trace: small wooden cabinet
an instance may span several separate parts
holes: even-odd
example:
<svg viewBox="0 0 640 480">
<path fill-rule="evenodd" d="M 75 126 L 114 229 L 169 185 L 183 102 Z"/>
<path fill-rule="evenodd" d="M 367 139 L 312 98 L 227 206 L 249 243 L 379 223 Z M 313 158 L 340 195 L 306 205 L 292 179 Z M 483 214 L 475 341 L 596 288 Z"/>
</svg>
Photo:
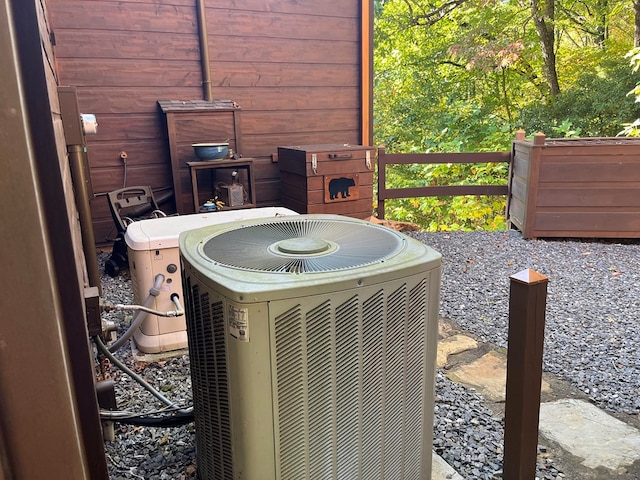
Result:
<svg viewBox="0 0 640 480">
<path fill-rule="evenodd" d="M 375 157 L 373 148 L 360 145 L 329 144 L 281 147 L 278 148 L 278 160 L 281 176 L 281 201 L 284 206 L 300 213 L 309 213 L 338 214 L 363 219 L 370 217 L 373 211 L 373 174 Z"/>
<path fill-rule="evenodd" d="M 255 190 L 255 183 L 253 171 L 253 159 L 249 158 L 238 159 L 186 162 L 190 169 L 194 207 L 194 212 L 199 212 L 203 204 L 208 200 L 214 198 L 217 189 L 223 193 L 221 199 L 225 204 L 222 210 L 227 210 L 256 207 Z M 227 187 L 235 184 L 242 184 L 244 195 L 240 199 L 234 196 Z"/>
</svg>

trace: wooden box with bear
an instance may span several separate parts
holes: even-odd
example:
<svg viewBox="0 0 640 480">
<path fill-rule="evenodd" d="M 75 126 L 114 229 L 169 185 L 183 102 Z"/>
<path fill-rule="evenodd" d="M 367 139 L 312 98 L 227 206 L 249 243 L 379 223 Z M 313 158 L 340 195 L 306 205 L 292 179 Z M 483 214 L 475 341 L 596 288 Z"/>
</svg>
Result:
<svg viewBox="0 0 640 480">
<path fill-rule="evenodd" d="M 375 155 L 373 147 L 345 144 L 331 144 L 327 145 L 311 145 L 278 147 L 278 162 L 280 167 L 281 189 L 281 199 L 282 205 L 299 213 L 316 214 L 335 214 L 364 219 L 370 217 L 373 211 L 373 178 Z"/>
</svg>

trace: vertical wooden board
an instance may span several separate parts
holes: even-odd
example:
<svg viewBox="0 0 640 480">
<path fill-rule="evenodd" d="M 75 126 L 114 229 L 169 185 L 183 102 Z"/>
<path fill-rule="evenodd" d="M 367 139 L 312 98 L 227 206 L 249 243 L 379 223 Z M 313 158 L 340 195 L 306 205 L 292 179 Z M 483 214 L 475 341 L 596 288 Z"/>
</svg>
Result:
<svg viewBox="0 0 640 480">
<path fill-rule="evenodd" d="M 525 203 L 520 199 L 516 198 L 512 198 L 510 205 L 508 218 L 509 222 L 513 224 L 518 230 L 523 231 L 525 224 Z"/>
<path fill-rule="evenodd" d="M 529 170 L 527 175 L 528 185 L 526 203 L 526 213 L 523 232 L 524 238 L 531 238 L 536 227 L 535 208 L 536 210 L 538 191 L 540 165 L 542 161 L 543 151 L 543 147 L 536 145 L 532 145 L 529 154 Z"/>
</svg>

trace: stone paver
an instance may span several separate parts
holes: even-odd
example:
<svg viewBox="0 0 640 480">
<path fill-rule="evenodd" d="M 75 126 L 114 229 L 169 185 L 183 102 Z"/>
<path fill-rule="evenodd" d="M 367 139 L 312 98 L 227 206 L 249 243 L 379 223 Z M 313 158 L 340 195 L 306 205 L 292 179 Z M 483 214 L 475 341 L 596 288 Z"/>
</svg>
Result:
<svg viewBox="0 0 640 480">
<path fill-rule="evenodd" d="M 470 337 L 463 335 L 453 335 L 443 339 L 438 342 L 437 359 L 437 367 L 444 367 L 447 363 L 449 355 L 461 353 L 465 351 L 476 349 L 478 347 L 478 343 Z"/>
<path fill-rule="evenodd" d="M 640 459 L 640 431 L 619 420 L 593 405 L 584 401 L 572 399 L 563 399 L 541 404 L 539 429 L 541 433 L 547 438 L 556 442 L 567 451 L 583 459 L 582 464 L 589 468 L 605 467 L 614 471 L 621 467 L 627 466 Z"/>
<path fill-rule="evenodd" d="M 500 402 L 505 400 L 506 385 L 506 356 L 498 352 L 491 351 L 468 365 L 463 365 L 451 371 L 447 375 L 451 380 L 473 386 L 481 390 L 483 395 L 488 399 L 495 402 Z M 550 388 L 549 384 L 543 380 L 542 382 L 541 391 L 548 391 Z"/>
<path fill-rule="evenodd" d="M 540 404 L 540 414 L 539 431 L 545 438 L 558 444 L 561 448 L 582 461 L 584 467 L 595 470 L 603 467 L 617 474 L 640 459 L 640 431 L 610 415 L 588 402 L 571 398 Z M 459 365 L 447 372 L 447 377 L 453 381 L 474 387 L 490 402 L 505 402 L 507 354 L 494 350 L 466 364 Z M 452 335 L 441 325 L 440 334 L 444 337 L 438 342 L 437 363 L 439 368 L 447 367 L 449 356 L 478 348 L 478 343 L 471 337 L 461 334 Z M 433 457 L 432 480 L 463 480 L 462 476 L 434 452 Z M 550 385 L 543 379 L 541 388 L 544 393 L 551 390 Z"/>
<path fill-rule="evenodd" d="M 431 480 L 464 480 L 462 476 L 455 471 L 448 463 L 433 451 L 432 470 L 432 476 Z"/>
</svg>

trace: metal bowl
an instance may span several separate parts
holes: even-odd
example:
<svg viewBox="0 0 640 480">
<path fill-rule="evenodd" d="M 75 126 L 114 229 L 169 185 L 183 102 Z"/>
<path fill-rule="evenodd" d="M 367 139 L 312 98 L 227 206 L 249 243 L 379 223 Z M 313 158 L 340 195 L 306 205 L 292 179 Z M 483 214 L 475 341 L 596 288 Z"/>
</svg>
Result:
<svg viewBox="0 0 640 480">
<path fill-rule="evenodd" d="M 196 157 L 201 160 L 214 160 L 221 159 L 227 157 L 229 150 L 229 143 L 197 143 L 192 145 Z"/>
</svg>

